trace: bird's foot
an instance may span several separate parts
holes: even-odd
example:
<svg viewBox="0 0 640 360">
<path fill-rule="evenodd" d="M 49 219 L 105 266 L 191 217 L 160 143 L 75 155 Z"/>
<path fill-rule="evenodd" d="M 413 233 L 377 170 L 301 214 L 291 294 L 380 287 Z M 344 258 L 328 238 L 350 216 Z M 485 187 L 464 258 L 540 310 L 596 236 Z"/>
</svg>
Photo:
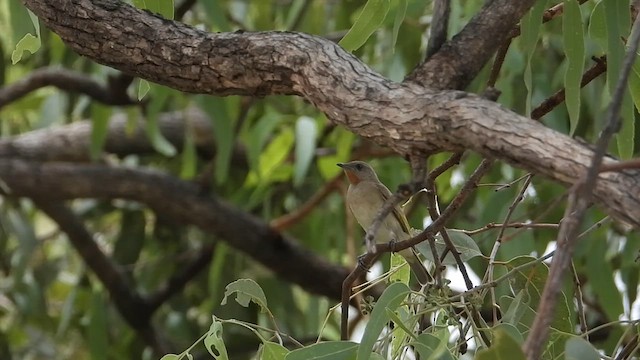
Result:
<svg viewBox="0 0 640 360">
<path fill-rule="evenodd" d="M 358 256 L 357 261 L 357 265 L 361 268 L 366 272 L 370 272 L 370 268 L 364 263 L 364 258 L 365 258 L 367 254 L 363 254 L 363 255 Z"/>
</svg>

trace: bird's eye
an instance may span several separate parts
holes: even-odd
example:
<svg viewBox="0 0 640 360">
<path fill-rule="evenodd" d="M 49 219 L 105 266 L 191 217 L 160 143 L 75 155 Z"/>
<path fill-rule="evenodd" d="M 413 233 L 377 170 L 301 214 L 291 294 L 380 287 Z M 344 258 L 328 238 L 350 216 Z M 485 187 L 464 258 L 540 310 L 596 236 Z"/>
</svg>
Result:
<svg viewBox="0 0 640 360">
<path fill-rule="evenodd" d="M 357 170 L 360 171 L 361 171 L 363 167 L 362 166 L 361 164 L 357 164 L 356 167 Z"/>
</svg>

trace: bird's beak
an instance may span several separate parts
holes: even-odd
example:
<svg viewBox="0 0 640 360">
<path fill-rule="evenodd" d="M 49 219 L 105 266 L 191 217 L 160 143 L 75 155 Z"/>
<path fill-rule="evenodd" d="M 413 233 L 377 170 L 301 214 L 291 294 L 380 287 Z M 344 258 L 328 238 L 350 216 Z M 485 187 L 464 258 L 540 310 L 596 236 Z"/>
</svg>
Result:
<svg viewBox="0 0 640 360">
<path fill-rule="evenodd" d="M 347 163 L 337 163 L 337 166 L 341 167 L 344 171 L 348 179 L 351 184 L 356 184 L 360 182 L 360 180 L 358 176 L 354 173 L 352 167 Z"/>
</svg>

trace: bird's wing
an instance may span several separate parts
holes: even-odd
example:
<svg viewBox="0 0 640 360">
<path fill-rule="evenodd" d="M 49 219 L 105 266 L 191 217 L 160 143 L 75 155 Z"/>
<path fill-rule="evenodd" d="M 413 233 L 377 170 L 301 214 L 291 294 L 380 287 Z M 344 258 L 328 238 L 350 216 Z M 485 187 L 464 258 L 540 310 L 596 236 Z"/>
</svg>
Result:
<svg viewBox="0 0 640 360">
<path fill-rule="evenodd" d="M 406 217 L 402 209 L 397 205 L 393 207 L 392 214 L 400 224 L 402 229 L 405 233 L 410 234 L 410 226 Z M 378 192 L 382 195 L 383 201 L 383 205 L 391 196 L 392 198 L 392 194 L 387 187 L 380 183 L 381 184 L 377 184 L 380 191 Z"/>
</svg>

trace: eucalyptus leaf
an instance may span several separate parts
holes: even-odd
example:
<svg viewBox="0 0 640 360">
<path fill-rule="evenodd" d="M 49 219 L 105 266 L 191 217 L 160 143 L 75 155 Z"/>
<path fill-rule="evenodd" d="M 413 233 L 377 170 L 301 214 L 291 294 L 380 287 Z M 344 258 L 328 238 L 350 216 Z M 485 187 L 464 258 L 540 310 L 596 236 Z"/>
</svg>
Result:
<svg viewBox="0 0 640 360">
<path fill-rule="evenodd" d="M 457 250 L 462 261 L 464 262 L 478 256 L 483 256 L 478 246 L 474 240 L 463 232 L 455 229 L 446 229 L 447 233 L 451 241 Z M 428 240 L 414 246 L 426 259 L 433 262 L 434 260 L 430 245 L 429 246 Z M 435 246 L 440 257 L 443 254 L 447 248 L 444 240 L 440 234 L 435 235 Z M 448 252 L 441 264 L 448 265 L 455 265 L 456 263 L 455 258 L 451 252 Z"/>
</svg>

